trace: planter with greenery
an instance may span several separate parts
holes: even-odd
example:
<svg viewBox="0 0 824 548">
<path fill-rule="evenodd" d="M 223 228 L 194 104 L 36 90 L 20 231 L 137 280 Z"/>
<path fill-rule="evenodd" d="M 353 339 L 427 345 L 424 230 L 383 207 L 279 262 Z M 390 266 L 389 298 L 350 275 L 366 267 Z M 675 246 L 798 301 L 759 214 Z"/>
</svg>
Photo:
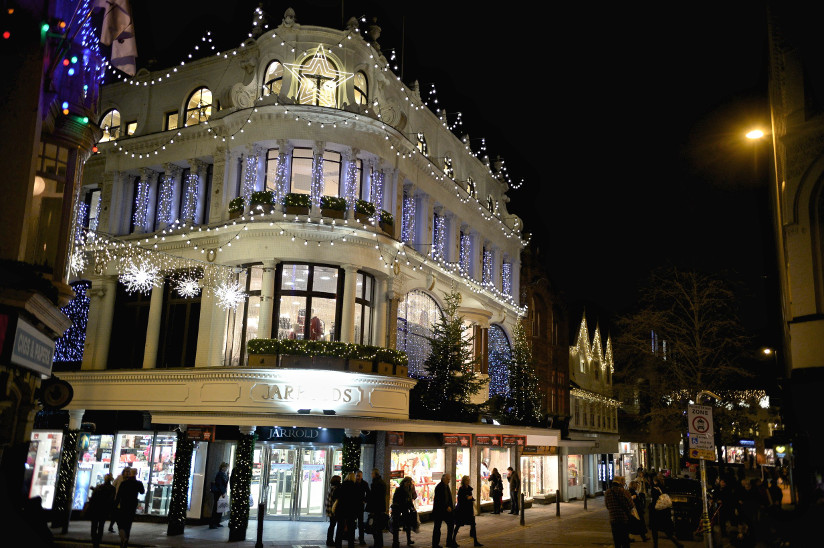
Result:
<svg viewBox="0 0 824 548">
<path fill-rule="evenodd" d="M 244 208 L 244 202 L 243 197 L 239 197 L 232 199 L 229 203 L 229 218 L 236 218 L 242 216 Z"/>
<path fill-rule="evenodd" d="M 405 376 L 408 359 L 405 352 L 368 345 L 350 344 L 339 342 L 284 339 L 253 339 L 248 342 L 249 366 L 295 368 L 308 368 L 342 370 L 365 373 L 377 373 L 387 375 Z"/>
<path fill-rule="evenodd" d="M 362 223 L 369 223 L 369 218 L 374 216 L 376 210 L 375 205 L 370 202 L 363 200 L 357 200 L 355 204 L 355 218 Z"/>
<path fill-rule="evenodd" d="M 343 219 L 347 206 L 346 200 L 344 198 L 329 196 L 322 196 L 320 201 L 321 215 L 324 217 L 339 219 Z"/>
<path fill-rule="evenodd" d="M 268 191 L 257 191 L 252 194 L 250 200 L 252 211 L 260 211 L 264 213 L 269 213 L 274 207 L 274 192 L 266 190 Z"/>
<path fill-rule="evenodd" d="M 380 214 L 379 223 L 381 229 L 387 234 L 392 235 L 394 226 L 394 220 L 392 214 L 385 210 L 381 210 Z"/>
<path fill-rule="evenodd" d="M 311 198 L 309 194 L 293 193 L 289 193 L 284 196 L 283 204 L 285 212 L 290 215 L 308 215 L 311 205 Z"/>
</svg>

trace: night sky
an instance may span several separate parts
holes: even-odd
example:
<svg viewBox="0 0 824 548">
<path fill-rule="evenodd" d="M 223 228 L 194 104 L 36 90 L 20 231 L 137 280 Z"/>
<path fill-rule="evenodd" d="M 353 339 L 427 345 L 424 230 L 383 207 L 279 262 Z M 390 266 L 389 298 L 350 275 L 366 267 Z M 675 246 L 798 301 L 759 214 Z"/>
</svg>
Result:
<svg viewBox="0 0 824 548">
<path fill-rule="evenodd" d="M 522 188 L 510 191 L 510 211 L 521 216 L 538 247 L 553 281 L 568 303 L 573 326 L 582 307 L 608 325 L 636 302 L 638 287 L 652 268 L 668 264 L 720 272 L 739 283 L 743 316 L 748 326 L 757 331 L 762 344 L 777 345 L 777 282 L 768 195 L 771 150 L 768 141 L 756 146 L 741 136 L 755 124 L 768 129 L 766 9 L 761 1 L 699 2 L 637 6 L 620 3 L 605 7 L 597 3 L 506 2 L 484 10 L 479 2 L 348 2 L 313 0 L 288 2 L 263 2 L 273 28 L 278 25 L 287 7 L 294 7 L 300 24 L 342 28 L 349 16 L 377 17 L 383 50 L 403 51 L 403 81 L 436 84 L 440 107 L 463 114 L 464 129 L 473 139 L 485 137 L 489 156 L 503 156 L 514 180 L 526 179 Z M 179 2 L 134 0 L 133 7 L 140 68 L 155 59 L 159 68 L 178 63 L 208 29 L 221 50 L 237 46 L 250 30 L 255 2 Z"/>
</svg>

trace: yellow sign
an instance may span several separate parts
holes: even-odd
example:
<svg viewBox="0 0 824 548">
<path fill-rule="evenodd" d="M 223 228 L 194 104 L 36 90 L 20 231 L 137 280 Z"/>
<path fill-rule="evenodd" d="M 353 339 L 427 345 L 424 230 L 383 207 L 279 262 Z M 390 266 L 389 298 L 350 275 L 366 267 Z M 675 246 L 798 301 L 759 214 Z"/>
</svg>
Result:
<svg viewBox="0 0 824 548">
<path fill-rule="evenodd" d="M 695 458 L 716 461 L 716 456 L 714 449 L 700 449 L 690 448 L 690 458 Z"/>
</svg>

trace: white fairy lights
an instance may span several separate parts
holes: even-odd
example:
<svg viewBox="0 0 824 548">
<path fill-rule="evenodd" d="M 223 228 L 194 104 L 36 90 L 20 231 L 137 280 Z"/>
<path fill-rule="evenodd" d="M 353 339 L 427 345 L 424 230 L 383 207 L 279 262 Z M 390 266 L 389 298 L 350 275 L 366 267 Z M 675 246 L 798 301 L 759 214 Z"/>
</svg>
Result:
<svg viewBox="0 0 824 548">
<path fill-rule="evenodd" d="M 150 293 L 153 287 L 159 286 L 162 281 L 159 267 L 144 258 L 137 258 L 127 264 L 119 277 L 120 282 L 124 285 L 127 292 L 130 293 L 139 292 L 145 294 Z"/>
<path fill-rule="evenodd" d="M 218 285 L 214 290 L 215 295 L 217 299 L 217 304 L 222 308 L 227 310 L 236 308 L 239 304 L 245 300 L 247 296 L 237 282 L 233 281 L 234 282 L 224 282 Z"/>
</svg>

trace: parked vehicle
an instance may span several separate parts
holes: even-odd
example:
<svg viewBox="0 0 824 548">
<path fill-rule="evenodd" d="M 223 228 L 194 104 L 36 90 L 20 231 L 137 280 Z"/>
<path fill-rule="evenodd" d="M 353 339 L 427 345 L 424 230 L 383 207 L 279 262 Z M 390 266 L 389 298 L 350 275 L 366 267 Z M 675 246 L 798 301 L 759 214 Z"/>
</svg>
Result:
<svg viewBox="0 0 824 548">
<path fill-rule="evenodd" d="M 682 478 L 667 478 L 665 486 L 673 503 L 672 514 L 675 527 L 675 535 L 682 540 L 691 540 L 700 522 L 702 511 L 701 484 L 697 480 Z"/>
</svg>

